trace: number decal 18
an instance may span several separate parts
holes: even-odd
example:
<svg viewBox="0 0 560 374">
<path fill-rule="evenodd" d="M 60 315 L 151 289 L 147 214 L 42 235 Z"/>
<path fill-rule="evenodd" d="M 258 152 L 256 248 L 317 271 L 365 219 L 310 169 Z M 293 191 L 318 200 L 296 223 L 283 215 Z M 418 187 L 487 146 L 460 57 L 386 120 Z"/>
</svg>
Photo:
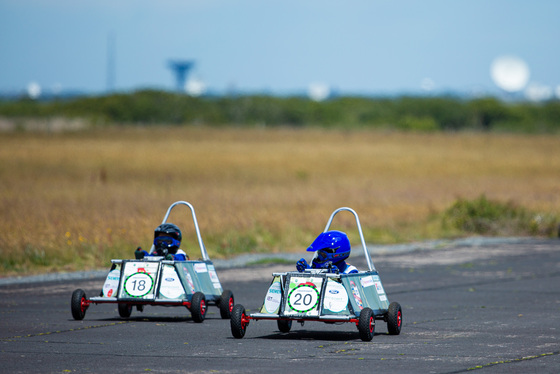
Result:
<svg viewBox="0 0 560 374">
<path fill-rule="evenodd" d="M 126 280 L 123 288 L 127 294 L 132 297 L 142 297 L 150 293 L 153 287 L 154 282 L 152 277 L 148 274 L 143 272 L 138 272 L 130 275 Z"/>
</svg>

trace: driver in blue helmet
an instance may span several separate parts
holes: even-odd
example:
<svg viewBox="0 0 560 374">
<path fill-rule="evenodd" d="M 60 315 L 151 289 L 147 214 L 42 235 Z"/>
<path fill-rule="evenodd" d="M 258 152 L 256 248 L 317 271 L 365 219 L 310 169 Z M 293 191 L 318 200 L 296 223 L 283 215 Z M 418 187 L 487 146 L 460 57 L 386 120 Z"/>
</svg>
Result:
<svg viewBox="0 0 560 374">
<path fill-rule="evenodd" d="M 169 223 L 164 223 L 157 227 L 154 232 L 154 239 L 153 243 L 154 247 L 154 252 L 149 253 L 139 247 L 135 252 L 135 258 L 140 259 L 147 255 L 148 256 L 161 256 L 169 260 L 184 261 L 188 259 L 188 257 L 184 251 L 180 247 L 182 238 L 182 234 L 179 228 L 175 224 Z"/>
<path fill-rule="evenodd" d="M 354 273 L 358 273 L 358 269 L 354 266 L 349 264 L 344 261 L 349 257 L 351 250 L 350 243 L 347 235 L 342 231 L 331 230 L 320 234 L 306 250 L 315 253 L 310 266 L 303 257 L 296 263 L 296 267 L 299 272 L 303 272 L 306 269 L 331 269 L 332 272 L 345 274 Z"/>
</svg>

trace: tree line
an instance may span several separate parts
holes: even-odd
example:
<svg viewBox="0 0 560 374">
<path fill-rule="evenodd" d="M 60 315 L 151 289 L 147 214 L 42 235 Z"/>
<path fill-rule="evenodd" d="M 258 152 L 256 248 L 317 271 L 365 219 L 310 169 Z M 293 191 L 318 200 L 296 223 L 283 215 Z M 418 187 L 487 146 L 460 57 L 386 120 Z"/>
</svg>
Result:
<svg viewBox="0 0 560 374">
<path fill-rule="evenodd" d="M 15 100 L 0 100 L 0 116 L 12 118 L 51 118 L 55 117 L 86 118 L 94 124 L 193 125 L 200 124 L 214 126 L 315 126 L 337 128 L 370 128 L 424 131 L 458 131 L 463 130 L 535 133 L 558 133 L 560 129 L 560 101 L 554 100 L 538 103 L 521 101 L 506 102 L 493 97 L 466 99 L 450 96 L 428 97 L 411 96 L 391 97 L 338 97 L 319 102 L 303 97 L 282 97 L 262 95 L 194 97 L 183 94 L 153 90 L 144 90 L 131 93 L 123 93 L 100 96 L 83 96 L 63 99 L 37 100 L 26 98 Z"/>
</svg>

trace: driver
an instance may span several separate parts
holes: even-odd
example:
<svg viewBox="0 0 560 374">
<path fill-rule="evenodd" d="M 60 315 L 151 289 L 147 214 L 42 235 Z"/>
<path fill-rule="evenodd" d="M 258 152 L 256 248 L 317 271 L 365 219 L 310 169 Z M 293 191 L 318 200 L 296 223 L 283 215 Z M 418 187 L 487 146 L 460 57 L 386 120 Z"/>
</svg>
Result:
<svg viewBox="0 0 560 374">
<path fill-rule="evenodd" d="M 310 266 L 303 257 L 296 263 L 296 267 L 299 272 L 302 272 L 306 269 L 331 269 L 330 272 L 346 274 L 353 273 L 358 273 L 358 269 L 354 266 L 344 262 L 349 257 L 351 250 L 350 243 L 347 235 L 342 231 L 331 230 L 320 234 L 306 250 L 315 253 Z"/>
<path fill-rule="evenodd" d="M 154 250 L 151 254 L 138 247 L 135 253 L 136 258 L 140 259 L 147 255 L 150 256 L 162 256 L 169 260 L 184 261 L 188 259 L 188 257 L 184 251 L 179 248 L 182 238 L 182 234 L 179 228 L 175 224 L 169 223 L 163 223 L 156 228 L 154 234 L 154 242 L 153 240 Z"/>
</svg>

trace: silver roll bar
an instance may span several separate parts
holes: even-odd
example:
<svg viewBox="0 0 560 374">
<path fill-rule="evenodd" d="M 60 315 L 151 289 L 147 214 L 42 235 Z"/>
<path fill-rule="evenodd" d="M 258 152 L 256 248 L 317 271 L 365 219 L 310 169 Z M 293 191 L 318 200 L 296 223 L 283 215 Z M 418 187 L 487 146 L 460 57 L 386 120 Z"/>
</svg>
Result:
<svg viewBox="0 0 560 374">
<path fill-rule="evenodd" d="M 195 228 L 198 241 L 201 252 L 202 257 L 204 261 L 209 261 L 210 259 L 207 252 L 202 239 L 197 221 L 195 211 L 193 206 L 189 203 L 185 201 L 177 201 L 170 206 L 167 211 L 161 223 L 162 224 L 166 223 L 171 211 L 175 206 L 180 205 L 185 205 L 190 208 L 192 215 L 193 221 Z M 152 253 L 155 249 L 153 243 L 149 253 Z"/>
<path fill-rule="evenodd" d="M 354 215 L 359 233 L 364 254 L 370 271 L 376 271 L 375 267 L 372 261 L 367 248 L 364 238 L 361 226 L 358 215 L 354 210 L 348 207 L 342 207 L 335 210 L 331 215 L 327 223 L 323 232 L 329 231 L 330 226 L 335 215 L 341 211 L 349 211 Z"/>
</svg>

